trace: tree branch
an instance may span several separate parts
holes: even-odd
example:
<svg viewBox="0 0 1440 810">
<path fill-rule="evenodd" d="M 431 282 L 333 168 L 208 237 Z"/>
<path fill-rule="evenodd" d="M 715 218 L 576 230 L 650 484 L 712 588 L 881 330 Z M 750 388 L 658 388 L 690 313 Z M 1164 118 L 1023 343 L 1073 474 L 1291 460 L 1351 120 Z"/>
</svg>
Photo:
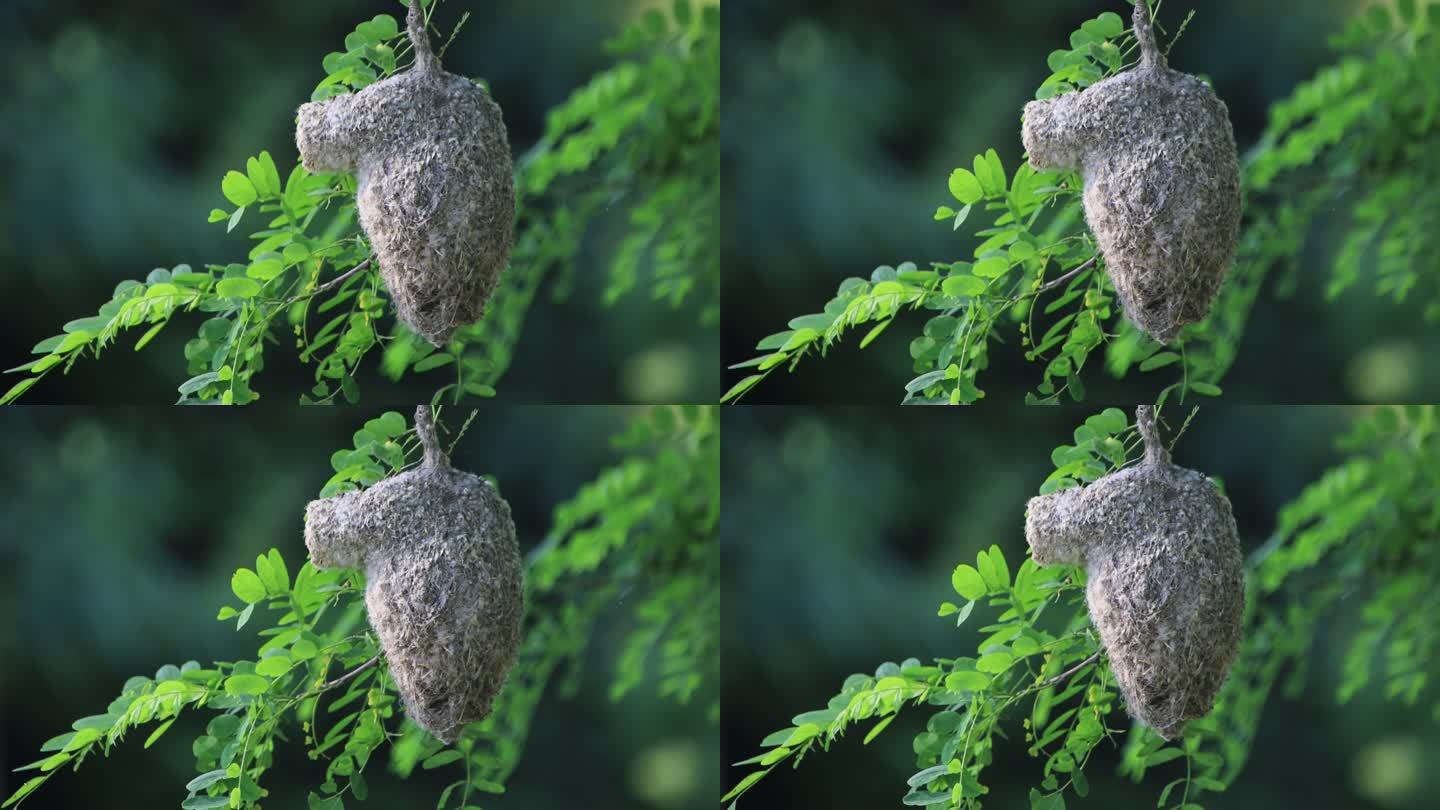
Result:
<svg viewBox="0 0 1440 810">
<path fill-rule="evenodd" d="M 1102 650 L 1098 650 L 1073 667 L 1046 681 L 1038 685 L 1036 689 L 1044 689 L 1057 684 L 1071 677 L 1087 666 L 1096 662 L 1099 658 L 1101 654 Z"/>
<path fill-rule="evenodd" d="M 1081 273 L 1095 266 L 1099 257 L 1098 252 L 1096 255 L 1059 277 L 1051 281 L 1046 283 L 1034 291 L 1033 295 L 1037 296 L 1063 285 Z"/>
<path fill-rule="evenodd" d="M 292 297 L 281 304 L 282 310 L 302 300 L 315 297 L 335 288 L 357 273 L 362 271 L 370 265 L 374 258 L 373 254 L 363 261 L 331 280 L 306 293 Z"/>
<path fill-rule="evenodd" d="M 331 681 L 324 684 L 317 689 L 315 694 L 321 694 L 331 689 L 349 682 L 362 673 L 378 664 L 381 659 L 381 653 L 376 655 L 353 670 Z"/>
</svg>

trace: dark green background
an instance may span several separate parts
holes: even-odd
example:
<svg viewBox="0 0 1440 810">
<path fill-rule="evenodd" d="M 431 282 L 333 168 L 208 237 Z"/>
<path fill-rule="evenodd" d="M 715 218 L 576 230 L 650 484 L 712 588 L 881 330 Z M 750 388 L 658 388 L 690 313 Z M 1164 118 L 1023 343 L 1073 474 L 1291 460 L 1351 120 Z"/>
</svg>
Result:
<svg viewBox="0 0 1440 810">
<path fill-rule="evenodd" d="M 0 3 L 0 29 L 7 36 L 0 71 L 0 297 L 7 305 L 0 327 L 0 369 L 29 361 L 29 348 L 75 318 L 92 316 L 122 279 L 143 279 L 152 268 L 242 260 L 252 244 L 243 225 L 227 236 L 224 223 L 207 224 L 209 210 L 229 207 L 220 192 L 220 177 L 263 149 L 270 150 L 285 177 L 295 163 L 294 112 L 324 76 L 320 61 L 360 22 L 384 12 L 403 20 L 404 8 L 395 0 L 260 0 L 253 2 L 6 0 Z M 700 327 L 698 309 L 651 302 L 643 285 L 609 308 L 599 300 L 623 209 L 599 218 L 580 251 L 573 291 L 564 303 L 538 296 L 500 393 L 510 402 L 712 402 L 719 394 L 718 329 Z M 444 0 L 434 20 L 447 37 L 464 11 L 472 14 L 445 57 L 448 70 L 488 80 L 504 111 L 512 151 L 519 156 L 540 136 L 547 111 L 613 61 L 601 44 L 653 3 L 648 0 Z M 204 321 L 203 313 L 178 318 L 142 354 L 129 351 L 139 333 L 125 336 L 99 362 L 83 360 L 67 378 L 54 373 L 27 394 L 28 402 L 173 402 L 186 375 L 182 347 Z M 291 404 L 313 384 L 313 366 L 300 366 L 288 344 L 267 351 L 267 368 L 255 383 L 268 402 Z M 442 372 L 419 375 L 397 386 L 377 374 L 378 352 L 367 361 L 358 380 L 366 404 L 414 401 L 449 381 Z"/>
<path fill-rule="evenodd" d="M 884 662 L 972 654 L 990 615 L 980 606 L 962 629 L 935 614 L 942 600 L 957 601 L 949 576 L 956 565 L 997 543 L 1014 571 L 1026 555 L 1023 527 L 1026 503 L 1051 471 L 1050 454 L 1097 408 L 949 410 L 744 406 L 723 410 L 723 704 L 722 753 L 727 764 L 751 757 L 766 734 L 790 726 L 793 715 L 823 707 L 851 672 L 871 673 Z M 1424 709 L 1381 701 L 1381 687 L 1373 683 L 1342 708 L 1333 703 L 1343 653 L 1355 621 L 1343 608 L 1322 623 L 1302 695 L 1294 700 L 1273 694 L 1261 720 L 1251 759 L 1231 789 L 1202 803 L 1223 810 L 1430 809 L 1439 790 L 1440 731 Z M 1175 462 L 1223 479 L 1247 554 L 1274 531 L 1276 511 L 1340 458 L 1331 441 L 1362 409 L 1216 405 L 1203 407 L 1175 449 Z M 929 715 L 919 710 L 903 714 L 867 747 L 861 742 L 871 723 L 861 723 L 827 753 L 814 753 L 795 771 L 781 765 L 740 801 L 741 810 L 800 807 L 898 808 L 909 776 L 918 770 L 910 743 Z M 1119 751 L 1102 742 L 1086 771 L 1093 791 L 1086 801 L 1067 799 L 1071 808 L 1148 808 L 1182 763 L 1160 766 L 1139 787 L 1116 775 Z M 1022 739 L 997 743 L 995 764 L 988 770 L 986 807 L 1025 808 L 1028 789 L 1040 782 L 1042 762 L 1027 757 Z M 727 768 L 727 789 L 753 768 Z M 1167 414 L 1177 428 L 1186 410 Z M 1020 735 L 1017 718 L 1004 729 Z"/>
<path fill-rule="evenodd" d="M 0 794 L 7 796 L 31 774 L 9 771 L 40 758 L 39 746 L 81 717 L 103 712 L 128 677 L 194 658 L 202 662 L 253 657 L 260 642 L 255 621 L 241 631 L 214 618 L 220 605 L 238 603 L 228 586 L 233 572 L 273 546 L 280 549 L 293 573 L 304 558 L 303 511 L 332 473 L 328 457 L 381 409 L 259 408 L 240 414 L 220 409 L 130 408 L 51 408 L 27 406 L 0 410 L 0 444 L 7 454 L 0 477 L 0 768 Z M 607 698 L 621 641 L 631 627 L 628 604 L 604 614 L 585 660 L 579 695 L 562 701 L 553 688 L 540 705 L 531 737 L 506 795 L 483 804 L 497 810 L 576 806 L 669 810 L 710 807 L 719 789 L 717 730 L 705 717 L 715 695 L 713 683 L 686 708 L 660 701 L 643 685 L 617 704 Z M 622 455 L 608 444 L 634 411 L 629 407 L 485 405 L 452 457 L 456 467 L 495 476 L 513 511 L 523 554 L 545 537 L 553 509 Z M 212 713 L 186 713 L 150 751 L 141 748 L 148 731 L 133 731 L 108 759 L 89 759 L 77 774 L 63 770 L 25 804 L 26 808 L 177 808 L 196 772 L 191 747 Z M 380 749 L 367 772 L 371 798 L 352 807 L 431 808 L 453 771 L 418 771 L 406 782 L 386 772 L 388 749 Z M 310 761 L 299 741 L 278 744 L 267 808 L 305 808 L 305 793 L 324 780 L 323 764 Z M 441 423 L 457 428 L 469 410 L 446 409 Z"/>
<path fill-rule="evenodd" d="M 931 218 L 939 204 L 955 205 L 946 190 L 949 173 L 994 146 L 1011 173 L 1021 161 L 1020 112 L 1049 72 L 1045 60 L 1081 23 L 1108 9 L 1128 18 L 1130 6 L 1120 0 L 1011 0 L 1007 2 L 828 0 L 732 0 L 723 6 L 722 218 L 724 293 L 722 349 L 727 366 L 755 357 L 754 344 L 798 316 L 820 311 L 846 276 L 868 277 L 875 266 L 969 259 L 983 222 L 972 218 L 958 233 Z M 1331 212 L 1317 222 L 1303 257 L 1298 291 L 1287 300 L 1275 297 L 1273 274 L 1263 289 L 1224 389 L 1231 402 L 1427 401 L 1440 397 L 1440 330 L 1419 320 L 1426 298 L 1418 293 L 1404 306 L 1376 297 L 1367 278 L 1331 303 L 1323 295 L 1343 219 Z M 1265 124 L 1267 108 L 1335 57 L 1325 42 L 1362 3 L 1355 0 L 1166 0 L 1159 17 L 1171 32 L 1191 7 L 1198 12 L 1170 56 L 1173 68 L 1209 75 L 1230 111 L 1241 152 L 1253 146 Z M 908 347 L 928 316 L 910 312 L 864 351 L 856 348 L 865 328 L 848 335 L 825 359 L 809 356 L 794 375 L 779 371 L 746 395 L 746 402 L 898 403 L 913 373 Z M 1041 381 L 1041 367 L 1025 362 L 1012 332 L 992 348 L 992 366 L 978 382 L 995 399 L 1016 404 Z M 1096 356 L 1084 377 L 1092 402 L 1147 400 L 1175 377 L 1159 372 L 1114 382 Z M 754 370 L 726 371 L 726 388 Z"/>
</svg>

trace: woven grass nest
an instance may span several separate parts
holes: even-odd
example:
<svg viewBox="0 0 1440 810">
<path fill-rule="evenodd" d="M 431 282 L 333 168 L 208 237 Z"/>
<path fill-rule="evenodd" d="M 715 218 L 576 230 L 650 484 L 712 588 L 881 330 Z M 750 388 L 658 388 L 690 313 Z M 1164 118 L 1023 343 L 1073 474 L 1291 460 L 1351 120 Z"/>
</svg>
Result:
<svg viewBox="0 0 1440 810">
<path fill-rule="evenodd" d="M 1239 234 L 1242 203 L 1236 145 L 1226 105 L 1198 78 L 1170 69 L 1155 40 L 1146 1 L 1135 2 L 1134 29 L 1142 53 L 1140 66 L 1076 92 L 1028 103 L 1024 108 L 1023 141 L 1033 168 L 1079 170 L 1084 178 L 1084 211 L 1127 317 L 1144 332 L 1165 344 L 1173 340 L 1183 326 L 1206 319 L 1232 262 Z"/>
<path fill-rule="evenodd" d="M 439 445 L 427 405 L 416 410 L 415 427 L 425 448 L 425 460 L 419 467 L 384 480 L 363 491 L 313 501 L 307 506 L 305 537 L 311 560 L 318 567 L 362 567 L 366 575 L 365 604 L 408 715 L 444 742 L 454 742 L 465 725 L 487 716 L 517 656 L 523 610 L 522 565 L 509 506 L 490 484 L 475 475 L 453 469 Z"/>
<path fill-rule="evenodd" d="M 350 94 L 300 106 L 295 140 L 305 169 L 314 172 L 354 172 L 358 181 L 357 206 L 361 226 L 369 238 L 383 278 L 401 320 L 435 346 L 443 347 L 456 329 L 479 321 L 508 261 L 512 243 L 515 194 L 511 157 L 501 110 L 486 91 L 468 79 L 445 72 L 430 47 L 419 0 L 412 0 L 406 29 L 415 51 L 415 67 Z"/>
<path fill-rule="evenodd" d="M 1136 416 L 1147 450 L 1143 463 L 1111 474 L 1088 485 L 1033 498 L 1027 507 L 1026 536 L 1036 563 L 1082 565 L 1087 572 L 1086 601 L 1130 714 L 1169 740 L 1181 736 L 1186 721 L 1208 714 L 1234 660 L 1241 635 L 1244 594 L 1243 561 L 1230 502 L 1204 474 L 1173 465 L 1159 438 L 1151 408 L 1142 405 Z"/>
</svg>

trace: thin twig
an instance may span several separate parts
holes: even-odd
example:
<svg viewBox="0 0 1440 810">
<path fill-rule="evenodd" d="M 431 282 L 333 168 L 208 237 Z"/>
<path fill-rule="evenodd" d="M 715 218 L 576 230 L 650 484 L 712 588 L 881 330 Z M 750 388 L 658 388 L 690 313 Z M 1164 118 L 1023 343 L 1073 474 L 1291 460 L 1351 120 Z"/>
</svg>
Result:
<svg viewBox="0 0 1440 810">
<path fill-rule="evenodd" d="M 282 303 L 280 308 L 285 309 L 297 302 L 318 296 L 335 288 L 357 273 L 362 271 L 370 265 L 374 259 L 373 255 L 331 280 L 319 286 L 310 292 L 295 296 Z"/>
<path fill-rule="evenodd" d="M 1093 267 L 1098 262 L 1099 254 L 1097 254 L 1086 261 L 1059 277 L 1043 285 L 1034 291 L 1033 295 L 1037 296 L 1063 285 L 1081 273 Z"/>
<path fill-rule="evenodd" d="M 315 694 L 319 694 L 346 683 L 353 679 L 365 671 L 377 665 L 381 658 L 380 653 L 376 655 L 353 670 L 331 681 L 324 684 L 316 690 Z"/>
<path fill-rule="evenodd" d="M 1038 685 L 1035 689 L 1042 689 L 1047 688 L 1063 681 L 1074 675 L 1082 669 L 1097 661 L 1102 652 L 1098 650 L 1073 667 L 1046 681 Z"/>
<path fill-rule="evenodd" d="M 337 277 L 316 288 L 310 295 L 318 295 L 328 291 L 336 287 L 352 276 L 368 267 L 373 262 L 373 255 L 372 255 Z"/>
</svg>

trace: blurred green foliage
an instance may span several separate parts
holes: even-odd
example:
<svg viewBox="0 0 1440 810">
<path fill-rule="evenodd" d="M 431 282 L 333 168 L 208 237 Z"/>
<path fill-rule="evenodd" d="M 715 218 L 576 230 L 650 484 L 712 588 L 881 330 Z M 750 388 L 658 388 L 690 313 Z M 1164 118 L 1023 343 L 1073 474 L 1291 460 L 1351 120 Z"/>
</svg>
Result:
<svg viewBox="0 0 1440 810">
<path fill-rule="evenodd" d="M 243 169 L 225 172 L 220 189 L 234 210 L 212 209 L 209 220 L 233 231 L 251 210 L 271 217 L 259 223 L 244 263 L 177 265 L 119 284 L 95 316 L 70 320 L 61 334 L 35 344 L 36 358 L 11 370 L 29 375 L 11 386 L 3 401 L 15 399 L 56 368 L 68 373 L 80 357 L 97 355 L 127 329 L 143 328 L 136 350 L 157 339 L 174 315 L 201 311 L 207 316 L 183 348 L 188 378 L 179 384 L 180 401 L 243 403 L 259 398 L 253 380 L 275 357 L 274 347 L 294 342 L 294 359 L 312 378 L 301 401 L 359 400 L 361 362 L 374 348 L 385 347 L 381 375 L 394 383 L 407 374 L 436 371 L 428 385 L 452 396 L 493 396 L 500 376 L 508 372 L 529 311 L 542 289 L 558 300 L 581 294 L 587 311 L 623 318 L 618 302 L 631 288 L 644 288 L 649 299 L 689 313 L 683 350 L 661 332 L 649 335 L 618 379 L 587 382 L 589 400 L 616 399 L 609 391 L 624 385 L 627 399 L 686 399 L 702 395 L 716 381 L 689 365 L 709 338 L 718 307 L 718 245 L 714 230 L 718 191 L 718 14 L 714 6 L 679 0 L 659 9 L 616 2 L 609 12 L 627 17 L 607 44 L 614 63 L 547 113 L 544 129 L 518 160 L 520 208 L 516 250 L 484 320 L 462 331 L 439 353 L 384 317 L 389 306 L 374 266 L 362 268 L 370 251 L 354 220 L 354 177 L 280 170 L 268 150 L 248 159 Z M 404 66 L 405 38 L 392 14 L 384 13 L 363 20 L 324 61 L 325 75 L 311 98 L 358 90 Z M 476 30 L 465 11 L 447 32 L 438 25 L 439 2 L 428 8 L 431 23 L 446 50 Z M 577 267 L 586 257 L 602 264 L 600 289 L 575 293 Z M 502 96 L 517 148 L 533 137 L 515 124 L 517 100 Z M 554 367 L 531 378 L 552 380 L 543 390 L 554 400 Z M 502 70 L 503 59 L 491 56 L 488 70 Z M 328 267 L 340 275 L 322 278 Z"/>
<path fill-rule="evenodd" d="M 727 419 L 727 448 L 744 447 L 754 458 L 727 450 L 725 534 L 727 759 L 745 766 L 728 780 L 739 806 L 783 806 L 799 791 L 816 801 L 897 802 L 922 806 L 1033 806 L 1423 807 L 1435 789 L 1434 777 L 1413 766 L 1440 742 L 1440 709 L 1429 683 L 1440 665 L 1428 624 L 1440 569 L 1428 539 L 1440 525 L 1437 414 L 1433 407 L 1384 408 L 1368 413 L 1322 408 L 1211 408 L 1169 415 L 1173 432 L 1189 425 L 1176 459 L 1224 480 L 1249 553 L 1246 631 L 1239 659 L 1216 708 L 1171 746 L 1124 716 L 1082 603 L 1083 572 L 1069 567 L 1038 568 L 1027 557 L 1019 528 L 1027 494 L 1090 481 L 1124 463 L 1136 443 L 1124 414 L 1113 409 L 1086 419 L 1067 408 L 1055 413 L 875 423 L 862 414 L 743 408 Z M 825 707 L 797 714 L 779 731 L 755 716 L 785 717 L 822 699 L 815 682 L 843 684 Z M 757 514 L 778 476 L 793 481 L 785 506 Z M 1042 449 L 1067 421 L 1081 423 L 1052 456 Z M 775 765 L 805 762 L 808 776 L 776 778 Z M 736 748 L 759 738 L 764 751 L 746 761 Z M 890 662 L 846 678 L 866 656 Z M 819 637 L 788 651 L 769 639 Z M 772 606 L 781 601 L 802 606 L 779 622 Z M 846 583 L 843 602 L 824 595 L 838 580 Z M 927 630 L 937 609 L 946 631 Z M 1301 767 L 1311 774 L 1302 786 L 1292 776 Z M 847 729 L 864 740 L 838 742 Z M 762 523 L 774 533 L 755 540 Z"/>
<path fill-rule="evenodd" d="M 57 699 L 27 706 L 32 721 L 7 725 L 15 749 L 39 747 L 46 756 L 19 769 L 30 780 L 4 791 L 14 803 L 44 786 L 41 803 L 107 795 L 105 769 L 49 781 L 100 753 L 157 776 L 131 794 L 137 806 L 297 806 L 308 792 L 310 806 L 333 808 L 370 796 L 381 807 L 424 791 L 437 806 L 526 806 L 562 802 L 579 783 L 560 785 L 548 779 L 550 748 L 616 750 L 577 770 L 610 795 L 610 806 L 698 807 L 710 771 L 701 768 L 717 716 L 718 636 L 718 429 L 714 408 L 661 406 L 629 415 L 612 408 L 531 408 L 449 416 L 455 464 L 466 466 L 466 445 L 475 445 L 511 501 L 527 554 L 527 619 L 519 658 L 491 715 L 446 747 L 396 712 L 394 686 L 383 664 L 364 666 L 380 650 L 364 620 L 362 571 L 318 571 L 303 561 L 298 518 L 309 491 L 333 494 L 372 484 L 415 461 L 419 446 L 398 412 L 378 415 L 353 432 L 333 421 L 303 426 L 346 445 L 329 456 L 330 480 L 282 471 L 273 490 L 247 483 L 277 461 L 275 452 L 223 454 L 235 480 L 185 481 L 187 459 L 209 458 L 213 445 L 161 428 L 163 411 L 125 412 L 98 421 L 73 411 L 48 414 L 21 449 L 39 471 L 5 508 L 31 535 L 59 540 L 24 549 L 7 542 L 0 551 L 19 567 L 15 590 L 27 593 L 20 646 L 6 651 L 15 675 L 72 667 Z M 128 604 L 147 576 L 174 577 L 143 552 L 151 537 L 114 540 L 130 523 L 106 511 L 114 500 L 77 498 L 56 484 L 81 468 L 101 496 L 108 477 L 133 475 L 141 486 L 155 486 L 144 469 L 128 471 L 140 426 L 169 437 L 169 483 L 179 496 L 165 511 L 137 514 L 132 530 L 197 509 L 196 521 L 235 531 L 234 550 L 262 550 L 252 566 L 214 577 L 228 604 L 215 616 L 212 589 L 195 589 L 182 601 L 171 587 L 153 606 L 127 605 L 119 616 L 192 628 L 145 644 L 122 626 L 114 641 L 127 661 L 159 654 L 177 661 L 201 651 L 219 662 L 206 667 L 193 660 L 127 679 L 119 696 L 97 715 L 95 674 L 112 670 L 88 648 L 63 656 L 31 636 L 47 598 L 66 602 L 70 591 L 42 574 L 81 541 L 115 549 L 126 561 L 117 567 L 105 553 L 92 556 L 108 575 L 125 577 L 115 596 Z M 215 618 L 256 638 L 258 650 L 215 653 L 214 631 L 193 626 Z M 80 526 L 115 524 L 99 538 L 73 526 L 51 505 L 65 496 L 79 501 Z M 68 733 L 32 739 L 35 719 L 57 731 L 75 703 L 92 702 Z M 9 410 L 11 436 L 23 436 L 37 419 L 30 409 Z M 296 460 L 315 450 L 300 441 L 273 447 Z M 21 712 L 15 682 L 3 685 L 6 711 Z M 295 538 L 267 551 L 254 538 L 266 534 Z M 369 766 L 388 743 L 390 777 Z M 594 738 L 576 742 L 571 724 L 585 718 Z M 601 460 L 617 454 L 622 460 L 584 482 Z M 194 729 L 194 744 L 169 745 L 169 738 Z M 538 544 L 524 539 L 547 522 L 552 527 Z M 526 491 L 526 468 L 548 492 Z M 126 762 L 127 749 L 151 749 L 154 753 Z M 303 749 L 323 766 L 298 767 Z M 556 697 L 567 710 L 539 716 Z M 396 776 L 419 783 L 397 793 Z M 523 768 L 527 746 L 537 765 Z M 579 489 L 567 499 L 556 485 Z M 628 769 L 629 790 L 618 783 Z"/>
<path fill-rule="evenodd" d="M 922 144 L 901 140 L 896 154 L 946 160 L 951 198 L 933 214 L 949 231 L 979 223 L 965 259 L 882 265 L 867 277 L 846 278 L 820 312 L 801 316 L 758 343 L 759 355 L 731 366 L 744 371 L 725 396 L 739 399 L 782 366 L 793 371 L 803 357 L 828 353 L 853 326 L 866 326 L 859 347 L 876 346 L 881 359 L 845 359 L 845 370 L 807 376 L 775 394 L 779 400 L 874 401 L 887 384 L 907 403 L 974 403 L 996 383 L 1034 403 L 1100 398 L 1217 396 L 1235 369 L 1244 399 L 1333 401 L 1342 387 L 1345 399 L 1410 400 L 1425 397 L 1424 359 L 1396 345 L 1387 332 L 1415 333 L 1403 346 L 1434 338 L 1422 325 L 1440 318 L 1431 293 L 1437 213 L 1429 198 L 1440 95 L 1430 80 L 1440 63 L 1440 5 L 1409 1 L 1396 9 L 1370 4 L 1332 37 L 1333 64 L 1273 100 L 1262 131 L 1247 130 L 1246 90 L 1215 80 L 1222 98 L 1230 101 L 1242 149 L 1247 218 L 1237 261 L 1208 321 L 1189 328 L 1169 347 L 1147 338 L 1122 318 L 1080 210 L 1078 173 L 1034 173 L 1024 162 L 1010 175 L 1005 157 L 1018 149 L 1013 129 L 980 124 L 987 113 L 1011 122 L 1025 97 L 1013 96 L 1008 109 L 993 98 L 1030 74 L 1023 48 L 996 55 L 975 47 L 946 47 L 956 58 L 984 62 L 987 91 L 967 86 L 965 121 L 948 121 L 952 131 L 997 133 L 999 146 L 955 165 L 931 132 Z M 742 119 L 766 99 L 754 86 L 766 69 L 787 80 L 807 79 L 799 89 L 824 105 L 825 84 L 811 62 L 865 63 L 824 20 L 853 26 L 864 13 L 848 8 L 766 15 L 741 8 L 737 51 L 754 58 L 727 77 L 727 109 Z M 1171 4 L 1160 13 L 1178 69 L 1214 74 L 1242 59 L 1237 41 L 1289 31 L 1320 7 L 1237 10 L 1219 3 L 1191 11 Z M 1134 41 L 1111 3 L 1076 4 L 1091 15 L 1058 50 L 1053 43 L 1030 50 L 1030 59 L 1049 51 L 1037 98 L 1082 88 L 1126 66 Z M 857 233 L 832 213 L 827 222 L 847 251 L 819 248 L 826 255 L 869 254 L 890 244 L 899 255 L 954 252 L 953 244 L 911 236 L 911 246 L 880 230 L 902 210 L 920 216 L 917 191 L 908 206 L 889 176 L 860 162 L 825 180 L 833 185 L 866 169 L 878 177 L 842 197 L 851 217 L 872 217 Z M 861 118 L 835 147 L 866 156 L 856 138 L 896 139 L 918 126 L 895 112 L 926 102 L 924 86 L 888 84 L 863 88 L 878 119 Z M 791 246 L 770 248 L 763 227 L 727 262 L 727 275 L 741 288 L 798 286 L 785 272 L 753 280 L 751 265 L 768 261 L 793 273 L 813 251 L 803 230 Z M 751 200 L 752 162 L 770 161 L 738 136 L 727 142 L 738 199 Z M 1283 381 L 1303 342 L 1326 339 L 1326 362 L 1306 364 L 1303 393 Z M 1030 19 L 1017 13 L 971 24 L 988 35 L 1017 29 Z M 1362 304 L 1339 295 L 1371 275 L 1384 301 Z M 928 311 L 919 333 L 889 328 L 913 309 Z M 1329 313 L 1300 320 L 1292 314 L 1299 294 Z M 774 307 L 736 308 L 732 333 Z M 919 58 L 886 50 L 890 71 L 914 70 Z M 796 158 L 802 168 L 828 161 L 829 149 L 811 149 Z M 1083 370 L 1100 349 L 1107 378 Z M 1073 22 L 1086 17 L 1048 10 L 1035 17 Z M 1212 34 L 1202 45 L 1188 41 L 1209 18 Z M 1288 48 L 1274 56 L 1287 66 L 1304 51 Z M 881 183 L 892 198 L 887 209 L 871 193 Z M 741 205 L 736 216 L 750 226 L 755 214 Z M 909 364 L 895 361 L 901 344 L 908 344 Z M 1025 364 L 1038 365 L 1039 380 L 1026 379 Z M 757 301 L 794 300 L 797 296 L 758 295 Z M 949 64 L 922 79 L 957 73 Z M 790 23 L 783 37 L 764 27 Z M 821 269 L 805 278 L 833 277 L 834 270 Z M 870 235 L 874 246 L 855 244 L 862 233 Z M 946 104 L 931 102 L 943 122 Z"/>
</svg>

